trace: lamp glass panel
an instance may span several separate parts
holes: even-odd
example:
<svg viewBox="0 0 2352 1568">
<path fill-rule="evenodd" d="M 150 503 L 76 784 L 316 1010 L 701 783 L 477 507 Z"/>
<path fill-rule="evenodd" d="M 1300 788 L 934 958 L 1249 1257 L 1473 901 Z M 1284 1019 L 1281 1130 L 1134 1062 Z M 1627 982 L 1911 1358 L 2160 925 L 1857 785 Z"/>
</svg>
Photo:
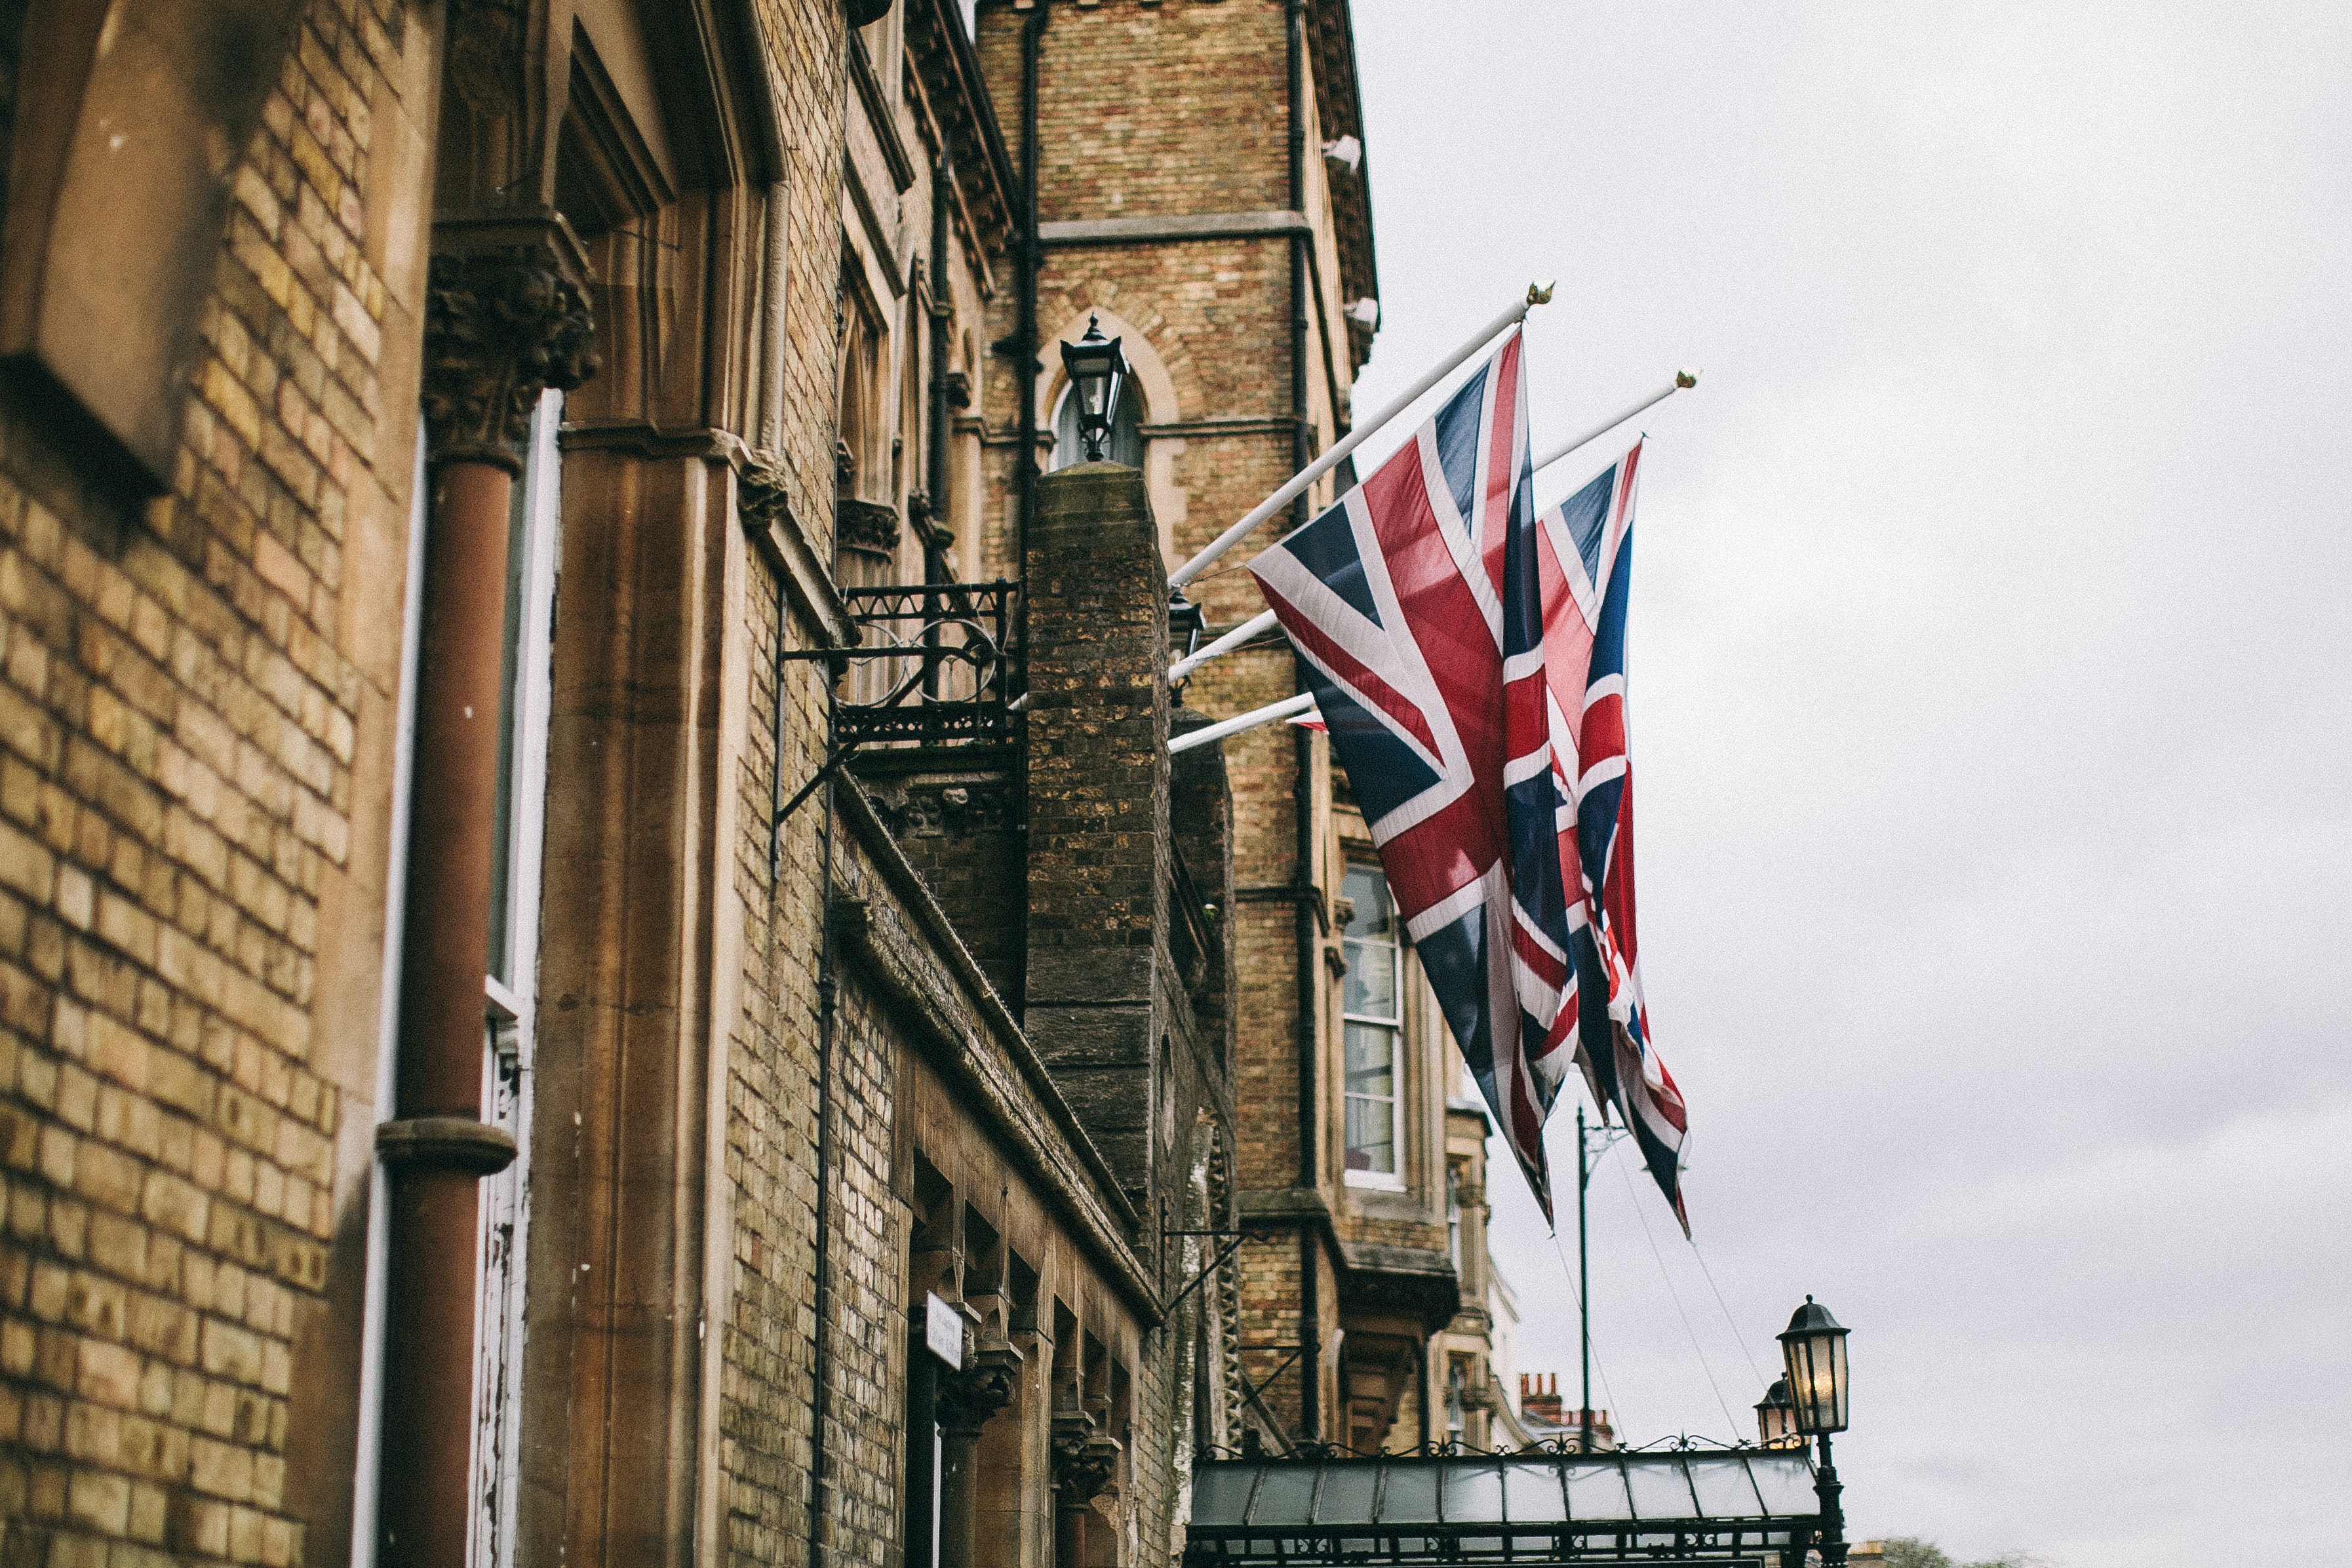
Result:
<svg viewBox="0 0 2352 1568">
<path fill-rule="evenodd" d="M 1846 1335 L 1840 1334 L 1832 1337 L 1829 1349 L 1831 1364 L 1830 1384 L 1834 1430 L 1843 1431 L 1847 1427 L 1847 1387 Z"/>
</svg>

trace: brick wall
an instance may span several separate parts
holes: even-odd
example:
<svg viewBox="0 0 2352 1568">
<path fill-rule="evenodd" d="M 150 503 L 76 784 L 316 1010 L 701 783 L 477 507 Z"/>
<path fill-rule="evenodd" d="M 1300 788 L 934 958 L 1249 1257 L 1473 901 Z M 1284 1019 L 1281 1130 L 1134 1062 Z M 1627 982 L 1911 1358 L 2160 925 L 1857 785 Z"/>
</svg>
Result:
<svg viewBox="0 0 2352 1568">
<path fill-rule="evenodd" d="M 142 1561 L 329 1562 L 341 1553 L 327 1494 L 348 1488 L 355 1247 L 340 1245 L 362 1213 L 379 973 L 365 959 L 382 935 L 382 828 L 398 654 L 399 584 L 415 437 L 417 255 L 394 252 L 392 213 L 418 198 L 415 108 L 431 37 L 389 0 L 322 0 L 310 7 L 250 145 L 236 151 L 233 209 L 202 327 L 171 492 L 130 515 L 85 488 L 40 426 L 0 416 L 0 1162 L 5 1162 L 6 1231 L 0 1237 L 0 1512 L 10 1562 Z"/>
</svg>

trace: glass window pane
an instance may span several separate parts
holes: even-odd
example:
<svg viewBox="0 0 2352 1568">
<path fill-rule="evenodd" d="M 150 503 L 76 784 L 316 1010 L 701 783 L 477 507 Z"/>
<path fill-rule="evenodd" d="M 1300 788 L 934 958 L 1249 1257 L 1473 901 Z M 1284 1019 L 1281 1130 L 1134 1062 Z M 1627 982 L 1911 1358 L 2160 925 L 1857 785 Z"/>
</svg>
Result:
<svg viewBox="0 0 2352 1568">
<path fill-rule="evenodd" d="M 1392 1174 L 1396 1172 L 1394 1142 L 1394 1106 L 1392 1100 L 1350 1096 L 1346 1099 L 1346 1169 Z"/>
<path fill-rule="evenodd" d="M 1806 1457 L 1802 1453 L 1789 1452 L 1772 1455 L 1750 1454 L 1747 1462 L 1768 1514 L 1778 1518 L 1817 1515 L 1819 1505 L 1813 1472 Z"/>
<path fill-rule="evenodd" d="M 1618 1464 L 1612 1460 L 1592 1464 L 1570 1466 L 1569 1489 L 1570 1518 L 1578 1521 L 1630 1520 L 1633 1516 L 1627 1492 Z"/>
<path fill-rule="evenodd" d="M 1513 1524 L 1561 1521 L 1567 1517 L 1559 1466 L 1549 1460 L 1509 1462 L 1504 1466 L 1507 1518 Z"/>
<path fill-rule="evenodd" d="M 1686 1463 L 1702 1515 L 1711 1518 L 1735 1518 L 1752 1517 L 1760 1505 L 1743 1462 L 1737 1458 L 1689 1458 Z"/>
<path fill-rule="evenodd" d="M 1393 1020 L 1397 1016 L 1397 952 L 1394 947 L 1382 943 L 1350 940 L 1343 945 L 1348 970 L 1344 979 L 1344 1011 L 1349 1014 Z"/>
<path fill-rule="evenodd" d="M 1394 1032 L 1390 1028 L 1350 1023 L 1344 1028 L 1346 1089 L 1350 1094 L 1392 1097 L 1395 1092 L 1393 1083 Z"/>
<path fill-rule="evenodd" d="M 1192 1522 L 1201 1525 L 1237 1525 L 1243 1522 L 1244 1510 L 1260 1469 L 1256 1466 L 1208 1464 L 1198 1465 L 1194 1469 Z"/>
<path fill-rule="evenodd" d="M 1358 864 L 1349 866 L 1343 879 L 1343 895 L 1353 903 L 1354 913 L 1345 929 L 1347 936 L 1359 939 L 1374 938 L 1388 941 L 1395 940 L 1393 907 L 1385 876 L 1377 867 Z"/>
<path fill-rule="evenodd" d="M 1343 1464 L 1326 1467 L 1315 1510 L 1315 1521 L 1325 1524 L 1366 1524 L 1372 1521 L 1378 1468 L 1370 1464 Z"/>
<path fill-rule="evenodd" d="M 1444 1505 L 1445 1521 L 1450 1523 L 1492 1524 L 1503 1522 L 1503 1498 L 1500 1473 L 1492 1460 L 1445 1463 Z"/>
<path fill-rule="evenodd" d="M 1317 1470 L 1310 1466 L 1268 1466 L 1248 1523 L 1254 1526 L 1303 1524 L 1308 1521 Z"/>
<path fill-rule="evenodd" d="M 1693 1496 L 1678 1459 L 1671 1456 L 1628 1458 L 1627 1478 L 1635 1516 L 1643 1521 L 1690 1519 L 1696 1517 Z"/>
<path fill-rule="evenodd" d="M 524 577 L 530 547 L 529 507 L 537 443 L 534 439 L 527 454 L 525 473 L 511 484 L 502 655 L 498 761 L 491 870 L 489 948 L 486 956 L 487 973 L 503 982 L 512 979 L 510 942 L 513 862 L 513 829 L 518 706 Z"/>
<path fill-rule="evenodd" d="M 1384 1524 L 1433 1522 L 1438 1519 L 1436 1504 L 1438 1475 L 1436 1465 L 1428 1461 L 1404 1464 L 1392 1463 L 1384 1467 L 1384 1485 L 1380 1511 L 1380 1522 Z"/>
</svg>

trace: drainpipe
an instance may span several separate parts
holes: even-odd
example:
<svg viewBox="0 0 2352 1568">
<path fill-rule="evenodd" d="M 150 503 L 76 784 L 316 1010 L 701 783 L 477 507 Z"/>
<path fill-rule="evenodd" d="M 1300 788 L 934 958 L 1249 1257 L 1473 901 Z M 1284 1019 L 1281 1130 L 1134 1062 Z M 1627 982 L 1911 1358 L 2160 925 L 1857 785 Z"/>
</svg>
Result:
<svg viewBox="0 0 2352 1568">
<path fill-rule="evenodd" d="M 824 784 L 824 813 L 819 853 L 821 938 L 816 987 L 818 991 L 814 1226 L 814 1324 L 812 1337 L 811 1455 L 805 1562 L 809 1568 L 819 1568 L 825 1487 L 826 1436 L 830 1406 L 830 1367 L 828 1321 L 831 1306 L 830 1249 L 832 1194 L 831 1135 L 833 1096 L 831 1086 L 836 1002 L 835 942 L 833 916 L 835 882 L 834 858 L 836 777 L 827 777 Z"/>
<path fill-rule="evenodd" d="M 948 292 L 948 264 L 950 236 L 949 203 L 952 195 L 951 163 L 944 152 L 933 166 L 931 189 L 932 222 L 929 268 L 931 293 L 931 364 L 929 393 L 927 472 L 929 524 L 937 534 L 951 511 L 948 498 L 950 437 L 948 326 L 952 312 Z M 926 542 L 927 582 L 943 583 L 953 579 L 942 549 Z"/>
<path fill-rule="evenodd" d="M 404 905 L 393 1119 L 379 1126 L 376 1142 L 388 1176 L 389 1244 L 377 1551 L 381 1562 L 462 1568 L 474 1506 L 471 1483 L 479 1180 L 507 1166 L 518 1152 L 511 1136 L 480 1121 L 500 728 L 509 515 L 532 413 L 545 386 L 578 386 L 595 368 L 582 259 L 557 229 L 551 254 L 534 247 L 433 256 L 427 305 L 425 403 L 430 475 L 416 676 L 415 755 Z"/>
<path fill-rule="evenodd" d="M 1016 286 L 1017 317 L 1013 342 L 1018 435 L 1015 459 L 1016 520 L 1011 552 L 1015 572 L 1025 573 L 1027 536 L 1034 510 L 1038 478 L 1036 411 L 1038 334 L 1037 300 L 1042 254 L 1038 237 L 1039 69 L 1043 34 L 1050 20 L 1052 0 L 1039 0 L 1020 34 L 1022 89 L 1022 213 Z M 1018 873 L 1017 909 L 1028 909 L 1028 806 L 1025 791 L 1016 791 L 1014 804 Z M 1007 999 L 1015 1019 L 1025 1023 L 1027 920 L 1016 921 L 1012 978 L 1014 995 Z M 1025 588 L 1015 600 L 1013 638 L 1022 669 L 1025 670 L 1027 598 Z M 1015 717 L 1017 743 L 1025 749 L 1026 714 Z M 1025 689 L 1016 696 L 1025 701 Z"/>
<path fill-rule="evenodd" d="M 1318 1137 L 1322 1113 L 1318 1079 L 1319 1027 L 1316 971 L 1319 952 L 1318 894 L 1313 879 L 1315 772 L 1312 735 L 1298 730 L 1295 734 L 1295 911 L 1297 954 L 1300 1163 L 1299 1185 L 1310 1191 L 1318 1184 Z M 1294 234 L 1289 241 L 1290 393 L 1294 472 L 1312 462 L 1314 441 L 1307 411 L 1307 237 Z M 1300 1288 L 1301 1435 L 1311 1441 L 1321 1437 L 1318 1270 L 1320 1252 L 1313 1221 L 1301 1224 L 1299 1246 Z M 1303 213 L 1305 201 L 1305 107 L 1304 0 L 1286 0 L 1287 101 L 1287 172 L 1290 211 Z M 1303 492 L 1293 503 L 1293 527 L 1302 526 L 1310 519 L 1308 500 Z M 1307 689 L 1305 667 L 1294 658 L 1298 689 Z"/>
</svg>

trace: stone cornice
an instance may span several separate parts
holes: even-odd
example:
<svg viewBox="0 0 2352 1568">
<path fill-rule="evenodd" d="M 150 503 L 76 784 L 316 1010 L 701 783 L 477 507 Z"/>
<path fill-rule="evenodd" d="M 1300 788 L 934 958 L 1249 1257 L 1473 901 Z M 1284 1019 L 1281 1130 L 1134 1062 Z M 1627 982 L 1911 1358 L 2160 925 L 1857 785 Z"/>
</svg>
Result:
<svg viewBox="0 0 2352 1568">
<path fill-rule="evenodd" d="M 1040 222 L 1039 245 L 1047 249 L 1221 238 L 1299 236 L 1312 233 L 1306 215 L 1283 208 L 1210 214 L 1134 216 Z"/>
</svg>

